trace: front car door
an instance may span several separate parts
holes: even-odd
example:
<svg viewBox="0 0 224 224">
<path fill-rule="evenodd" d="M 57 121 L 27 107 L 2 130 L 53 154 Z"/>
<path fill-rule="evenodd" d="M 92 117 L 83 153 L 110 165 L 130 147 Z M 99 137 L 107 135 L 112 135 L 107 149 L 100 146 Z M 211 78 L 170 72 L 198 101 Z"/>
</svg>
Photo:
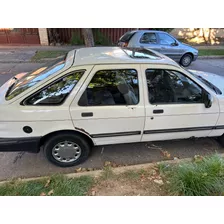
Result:
<svg viewBox="0 0 224 224">
<path fill-rule="evenodd" d="M 70 112 L 74 125 L 77 130 L 82 130 L 92 137 L 93 140 L 96 145 L 121 143 L 130 142 L 139 142 L 143 131 L 145 116 L 142 82 L 140 66 L 132 64 L 126 65 L 118 64 L 120 65 L 96 65 L 92 70 L 86 79 L 79 92 L 70 106 Z"/>
<path fill-rule="evenodd" d="M 174 38 L 169 35 L 165 33 L 157 33 L 158 37 L 158 40 L 160 48 L 160 53 L 161 53 L 169 57 L 174 60 L 180 60 L 180 59 L 182 55 L 182 51 L 178 45 L 178 44 Z"/>
<path fill-rule="evenodd" d="M 145 77 L 145 85 L 144 89 L 146 98 L 145 96 L 146 114 L 146 119 L 144 132 L 142 141 L 169 140 L 170 139 L 181 139 L 193 137 L 202 137 L 209 136 L 218 119 L 219 113 L 219 105 L 216 97 L 215 97 L 211 107 L 206 109 L 202 98 L 203 88 L 212 95 L 215 96 L 215 93 L 206 87 L 201 83 L 198 85 L 195 78 L 191 77 L 180 69 L 172 66 L 168 66 L 161 68 L 161 66 L 155 65 L 142 65 L 142 73 Z"/>
</svg>

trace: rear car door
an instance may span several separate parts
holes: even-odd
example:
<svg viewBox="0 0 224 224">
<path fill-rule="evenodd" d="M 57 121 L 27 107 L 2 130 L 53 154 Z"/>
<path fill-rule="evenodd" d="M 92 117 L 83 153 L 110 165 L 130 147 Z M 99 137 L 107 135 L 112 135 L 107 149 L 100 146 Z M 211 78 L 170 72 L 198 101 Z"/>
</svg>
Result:
<svg viewBox="0 0 224 224">
<path fill-rule="evenodd" d="M 89 134 L 97 145 L 130 142 L 137 142 L 141 140 L 141 135 L 143 131 L 145 116 L 144 102 L 143 97 L 142 80 L 140 74 L 140 65 L 121 65 L 96 65 L 88 76 L 70 107 L 70 112 L 75 128 L 75 129 L 84 131 Z"/>
<path fill-rule="evenodd" d="M 142 65 L 142 74 L 145 73 L 145 89 L 144 87 L 145 94 L 146 118 L 145 126 L 142 141 L 150 141 L 161 140 L 178 139 L 194 137 L 204 137 L 209 136 L 219 117 L 219 106 L 217 98 L 215 96 L 211 107 L 206 109 L 203 100 L 203 87 L 197 84 L 194 79 L 189 77 L 181 71 L 175 68 L 162 68 L 158 66 L 152 66 Z M 211 90 L 205 89 L 212 95 L 216 94 Z"/>
</svg>

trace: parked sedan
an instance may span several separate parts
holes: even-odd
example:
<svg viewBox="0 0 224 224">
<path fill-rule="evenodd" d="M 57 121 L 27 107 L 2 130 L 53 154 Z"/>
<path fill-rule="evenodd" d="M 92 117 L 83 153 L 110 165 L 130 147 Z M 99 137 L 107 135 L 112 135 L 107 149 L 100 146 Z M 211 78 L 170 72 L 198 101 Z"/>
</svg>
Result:
<svg viewBox="0 0 224 224">
<path fill-rule="evenodd" d="M 198 56 L 198 50 L 186 44 L 182 43 L 169 34 L 165 32 L 161 31 L 149 30 L 136 30 L 132 31 L 129 31 L 124 34 L 118 41 L 118 45 L 122 47 L 127 47 L 131 48 L 142 47 L 149 48 L 157 51 L 165 55 L 178 62 L 183 66 L 186 67 L 190 65 L 192 61 L 196 60 Z"/>
</svg>

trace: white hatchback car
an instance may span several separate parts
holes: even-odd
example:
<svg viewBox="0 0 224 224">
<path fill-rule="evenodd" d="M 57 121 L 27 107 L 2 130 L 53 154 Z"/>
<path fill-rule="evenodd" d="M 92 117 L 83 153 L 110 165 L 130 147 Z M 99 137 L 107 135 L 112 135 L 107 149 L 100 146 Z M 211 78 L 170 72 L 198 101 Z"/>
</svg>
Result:
<svg viewBox="0 0 224 224">
<path fill-rule="evenodd" d="M 181 139 L 195 137 L 220 136 L 221 143 L 224 144 L 224 82 L 222 77 L 206 73 L 193 71 L 189 72 L 182 68 L 175 62 L 167 57 L 151 50 L 143 49 L 134 49 L 114 47 L 97 47 L 93 48 L 84 48 L 70 51 L 65 58 L 61 58 L 49 65 L 32 72 L 19 74 L 0 87 L 0 151 L 22 151 L 39 152 L 42 147 L 46 156 L 50 162 L 63 167 L 77 165 L 88 158 L 92 146 L 97 145 L 177 139 Z"/>
</svg>

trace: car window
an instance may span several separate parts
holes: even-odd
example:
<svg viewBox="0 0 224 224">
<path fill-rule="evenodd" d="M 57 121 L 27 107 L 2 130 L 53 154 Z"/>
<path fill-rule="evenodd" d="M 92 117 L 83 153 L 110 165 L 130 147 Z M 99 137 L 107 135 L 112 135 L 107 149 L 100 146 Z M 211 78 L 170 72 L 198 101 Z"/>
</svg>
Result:
<svg viewBox="0 0 224 224">
<path fill-rule="evenodd" d="M 140 41 L 140 43 L 150 44 L 154 44 L 152 43 L 156 44 L 157 42 L 156 34 L 154 33 L 144 33 L 141 38 Z"/>
<path fill-rule="evenodd" d="M 155 104 L 190 103 L 203 103 L 202 96 L 202 88 L 195 83 L 190 79 L 181 73 L 176 71 L 153 69 L 146 70 L 146 75 L 148 90 L 149 101 L 151 104 Z"/>
<path fill-rule="evenodd" d="M 133 69 L 124 69 L 120 70 L 103 70 L 96 72 L 92 79 L 87 88 L 81 97 L 78 104 L 81 106 L 93 106 L 116 105 L 134 105 L 138 104 L 139 100 L 139 88 L 137 71 Z"/>
<path fill-rule="evenodd" d="M 53 61 L 46 64 L 40 68 L 28 73 L 20 79 L 15 81 L 12 85 L 7 92 L 6 96 L 6 100 L 9 100 L 15 97 L 31 87 L 35 85 L 39 82 L 43 80 L 62 69 L 63 68 L 65 64 L 66 56 L 65 57 L 57 59 Z"/>
<path fill-rule="evenodd" d="M 176 42 L 175 41 L 172 37 L 171 37 L 168 35 L 164 33 L 158 33 L 160 41 L 160 44 L 166 45 L 170 45 Z"/>
<path fill-rule="evenodd" d="M 63 103 L 66 98 L 72 90 L 76 85 L 84 73 L 84 71 L 76 71 L 68 75 L 63 77 L 44 88 L 42 90 L 30 97 L 25 101 L 25 105 L 57 105 Z"/>
</svg>

